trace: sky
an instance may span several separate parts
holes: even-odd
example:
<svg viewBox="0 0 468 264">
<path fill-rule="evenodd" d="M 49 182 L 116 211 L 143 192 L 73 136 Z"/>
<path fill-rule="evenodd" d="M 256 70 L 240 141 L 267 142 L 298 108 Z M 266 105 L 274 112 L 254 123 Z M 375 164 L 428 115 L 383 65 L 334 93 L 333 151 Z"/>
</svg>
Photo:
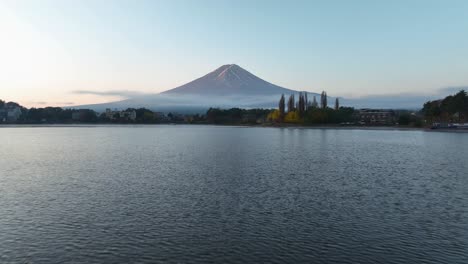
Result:
<svg viewBox="0 0 468 264">
<path fill-rule="evenodd" d="M 208 73 L 225 64 L 235 63 L 265 80 L 290 89 L 320 92 L 325 89 L 329 95 L 353 98 L 367 96 L 415 94 L 438 94 L 443 88 L 468 86 L 468 0 L 397 0 L 389 1 L 361 0 L 285 1 L 241 0 L 237 1 L 209 0 L 120 0 L 0 0 L 0 99 L 14 101 L 30 107 L 78 105 L 114 101 L 126 94 L 156 93 L 176 87 Z"/>
</svg>

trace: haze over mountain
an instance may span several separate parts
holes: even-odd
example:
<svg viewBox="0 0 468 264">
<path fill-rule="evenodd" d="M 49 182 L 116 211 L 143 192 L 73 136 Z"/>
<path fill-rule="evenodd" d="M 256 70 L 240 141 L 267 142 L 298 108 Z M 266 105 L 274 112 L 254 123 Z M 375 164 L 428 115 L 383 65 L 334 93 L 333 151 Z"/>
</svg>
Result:
<svg viewBox="0 0 468 264">
<path fill-rule="evenodd" d="M 116 109 L 137 108 L 144 107 L 156 111 L 167 112 L 171 111 L 178 112 L 194 112 L 203 113 L 210 107 L 230 108 L 234 107 L 245 108 L 276 108 L 281 94 L 288 96 L 292 94 L 298 95 L 299 91 L 285 88 L 266 81 L 235 64 L 226 64 L 201 77 L 181 86 L 156 94 L 141 94 L 134 92 L 126 92 L 129 98 L 121 101 L 100 104 L 76 106 L 72 108 L 88 108 L 103 112 L 107 108 Z M 340 98 L 341 105 L 362 108 L 419 109 L 425 101 L 439 98 L 435 95 L 431 96 L 425 95 L 394 95 L 372 96 L 351 99 Z M 313 96 L 317 96 L 318 102 L 320 94 L 307 92 L 311 101 Z M 335 97 L 329 97 L 329 101 L 332 105 Z M 106 95 L 112 92 L 101 92 Z M 87 93 L 85 90 L 78 93 Z"/>
<path fill-rule="evenodd" d="M 80 106 L 93 109 L 98 111 L 102 111 L 107 108 L 136 108 L 143 107 L 158 111 L 203 112 L 210 107 L 216 107 L 227 108 L 231 107 L 254 108 L 271 108 L 276 107 L 281 94 L 287 95 L 296 94 L 300 92 L 272 84 L 258 77 L 239 66 L 235 64 L 228 64 L 222 66 L 211 72 L 199 78 L 181 86 L 156 94 L 136 95 L 131 98 L 122 101 L 100 104 Z M 319 94 L 309 92 L 309 95 L 317 95 Z"/>
</svg>

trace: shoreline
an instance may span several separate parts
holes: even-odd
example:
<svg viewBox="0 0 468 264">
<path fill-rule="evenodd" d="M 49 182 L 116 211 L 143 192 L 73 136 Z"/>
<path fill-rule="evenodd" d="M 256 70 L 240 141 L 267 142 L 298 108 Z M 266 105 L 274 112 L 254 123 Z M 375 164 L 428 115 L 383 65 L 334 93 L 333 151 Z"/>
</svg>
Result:
<svg viewBox="0 0 468 264">
<path fill-rule="evenodd" d="M 167 126 L 213 126 L 224 127 L 267 128 L 279 128 L 302 129 L 319 129 L 342 130 L 346 130 L 391 131 L 412 131 L 435 132 L 445 132 L 468 133 L 468 129 L 436 129 L 412 127 L 384 126 L 350 126 L 328 125 L 306 126 L 291 124 L 271 125 L 259 124 L 255 125 L 243 124 L 187 124 L 175 123 L 153 124 L 107 124 L 100 123 L 96 124 L 4 124 L 0 125 L 0 129 L 3 128 L 71 128 L 75 127 L 80 128 L 107 127 L 124 127 Z"/>
</svg>

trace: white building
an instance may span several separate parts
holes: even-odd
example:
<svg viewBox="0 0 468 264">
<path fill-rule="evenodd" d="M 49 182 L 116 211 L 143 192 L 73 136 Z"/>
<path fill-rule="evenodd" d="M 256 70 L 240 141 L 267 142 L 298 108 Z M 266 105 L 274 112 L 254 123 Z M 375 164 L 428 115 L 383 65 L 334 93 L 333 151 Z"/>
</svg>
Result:
<svg viewBox="0 0 468 264">
<path fill-rule="evenodd" d="M 136 111 L 132 110 L 133 111 L 119 111 L 117 110 L 113 111 L 110 109 L 106 109 L 105 116 L 111 120 L 121 119 L 125 119 L 133 121 L 137 120 L 136 119 Z"/>
</svg>

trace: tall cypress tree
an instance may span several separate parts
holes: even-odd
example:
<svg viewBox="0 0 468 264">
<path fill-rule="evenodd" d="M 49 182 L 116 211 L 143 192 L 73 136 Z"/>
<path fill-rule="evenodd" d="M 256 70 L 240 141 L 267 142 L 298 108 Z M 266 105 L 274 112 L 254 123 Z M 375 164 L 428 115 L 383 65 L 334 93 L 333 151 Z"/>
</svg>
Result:
<svg viewBox="0 0 468 264">
<path fill-rule="evenodd" d="M 291 112 L 295 110 L 295 101 L 294 94 L 291 94 L 288 101 L 288 112 Z"/>
<path fill-rule="evenodd" d="M 307 111 L 309 107 L 308 96 L 306 91 L 305 93 L 305 111 Z"/>
<path fill-rule="evenodd" d="M 321 95 L 321 108 L 326 109 L 328 105 L 327 104 L 327 94 L 324 90 Z"/>
<path fill-rule="evenodd" d="M 284 116 L 285 112 L 285 98 L 283 93 L 280 99 L 279 104 L 280 119 L 282 120 Z"/>
<path fill-rule="evenodd" d="M 313 97 L 313 103 L 312 101 L 311 107 L 316 108 L 318 108 L 318 104 L 316 98 L 316 96 Z"/>
<path fill-rule="evenodd" d="M 305 97 L 303 93 L 301 91 L 299 94 L 298 108 L 297 106 L 298 110 L 300 116 L 301 115 L 302 117 L 302 115 L 305 111 Z"/>
</svg>

